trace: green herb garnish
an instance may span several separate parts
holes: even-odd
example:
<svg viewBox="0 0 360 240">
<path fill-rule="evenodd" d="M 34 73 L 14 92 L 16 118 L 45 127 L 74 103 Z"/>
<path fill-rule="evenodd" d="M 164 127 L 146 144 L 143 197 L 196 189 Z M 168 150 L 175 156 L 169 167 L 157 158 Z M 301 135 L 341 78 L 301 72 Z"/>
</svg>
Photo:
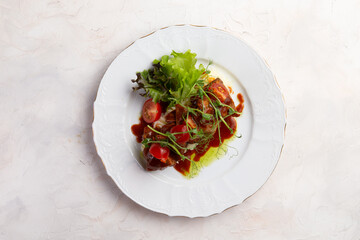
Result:
<svg viewBox="0 0 360 240">
<path fill-rule="evenodd" d="M 207 90 L 206 86 L 210 72 L 208 68 L 212 63 L 211 60 L 205 68 L 202 63 L 196 68 L 197 61 L 196 54 L 189 50 L 183 53 L 172 51 L 171 55 L 165 55 L 160 58 L 153 61 L 153 68 L 137 73 L 137 79 L 131 81 L 138 84 L 133 89 L 140 92 L 141 95 L 152 98 L 155 103 L 161 101 L 167 103 L 168 109 L 177 105 L 184 107 L 184 114 L 181 116 L 187 129 L 186 132 L 173 133 L 167 132 L 165 133 L 158 130 L 149 125 L 150 130 L 159 135 L 165 137 L 160 140 L 156 140 L 148 138 L 143 139 L 142 143 L 146 148 L 151 146 L 154 143 L 158 143 L 163 147 L 167 147 L 177 154 L 183 160 L 193 161 L 189 155 L 185 155 L 187 151 L 204 151 L 214 137 L 219 138 L 219 144 L 221 148 L 222 142 L 220 128 L 221 123 L 228 128 L 231 134 L 234 134 L 233 130 L 224 119 L 233 115 L 238 116 L 241 114 L 232 107 L 221 102 L 217 96 L 212 92 Z M 176 134 L 190 133 L 190 140 L 192 143 L 190 147 L 178 144 L 176 140 Z M 203 124 L 211 124 L 211 129 L 206 129 L 206 133 L 202 128 L 194 128 L 189 125 L 189 120 L 194 121 L 195 118 Z M 207 111 L 203 104 L 202 108 L 191 104 L 193 97 L 209 103 Z M 222 115 L 221 110 L 226 106 L 227 112 L 225 116 Z M 194 167 L 200 166 L 197 161 Z M 214 136 L 216 131 L 218 132 L 218 136 Z"/>
</svg>

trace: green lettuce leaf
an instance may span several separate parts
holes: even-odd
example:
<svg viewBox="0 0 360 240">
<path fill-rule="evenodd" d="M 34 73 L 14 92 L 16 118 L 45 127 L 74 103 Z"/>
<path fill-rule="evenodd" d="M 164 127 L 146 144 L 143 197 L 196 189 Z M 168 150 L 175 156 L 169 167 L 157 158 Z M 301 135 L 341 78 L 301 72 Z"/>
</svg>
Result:
<svg viewBox="0 0 360 240">
<path fill-rule="evenodd" d="M 161 58 L 160 64 L 164 70 L 164 73 L 168 76 L 171 81 L 171 88 L 169 92 L 178 102 L 181 102 L 192 94 L 196 92 L 194 86 L 197 81 L 204 72 L 205 70 L 204 66 L 201 63 L 198 69 L 195 65 L 197 61 L 196 55 L 189 50 L 184 53 L 179 53 L 174 51 L 170 54 L 174 57 L 170 58 L 167 54 Z"/>
<path fill-rule="evenodd" d="M 206 72 L 209 73 L 201 63 L 197 69 L 196 64 L 197 61 L 196 54 L 191 52 L 192 51 L 188 50 L 183 53 L 172 51 L 171 55 L 163 55 L 160 60 L 156 59 L 153 62 L 153 69 L 145 70 L 138 74 L 138 79 L 132 81 L 138 83 L 138 87 L 134 88 L 135 90 L 144 89 L 145 91 L 144 95 L 152 98 L 156 102 L 160 100 L 166 102 L 170 102 L 170 107 L 178 103 L 183 103 L 190 97 L 198 93 L 195 86 L 198 81 L 201 84 L 200 76 Z"/>
</svg>

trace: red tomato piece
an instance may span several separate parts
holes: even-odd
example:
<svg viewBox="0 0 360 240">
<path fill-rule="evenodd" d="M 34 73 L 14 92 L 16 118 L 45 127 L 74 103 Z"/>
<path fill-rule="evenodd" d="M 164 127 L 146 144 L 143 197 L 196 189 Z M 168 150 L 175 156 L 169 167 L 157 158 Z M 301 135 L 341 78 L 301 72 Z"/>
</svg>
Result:
<svg viewBox="0 0 360 240">
<path fill-rule="evenodd" d="M 183 124 L 184 125 L 177 125 L 171 128 L 170 132 L 173 133 L 180 133 L 178 134 L 174 134 L 177 140 L 176 141 L 176 142 L 182 144 L 180 143 L 184 143 L 188 141 L 189 141 L 190 137 L 189 133 L 187 133 L 187 126 Z"/>
<path fill-rule="evenodd" d="M 168 159 L 170 151 L 169 148 L 165 147 L 163 147 L 159 144 L 157 143 L 153 143 L 150 147 L 149 152 L 152 156 L 160 160 L 161 162 L 166 163 L 167 158 Z"/>
<path fill-rule="evenodd" d="M 143 105 L 142 114 L 143 119 L 148 123 L 151 123 L 157 121 L 161 116 L 162 111 L 161 110 L 161 106 L 159 102 L 157 103 L 153 102 L 152 99 L 148 99 Z"/>
</svg>

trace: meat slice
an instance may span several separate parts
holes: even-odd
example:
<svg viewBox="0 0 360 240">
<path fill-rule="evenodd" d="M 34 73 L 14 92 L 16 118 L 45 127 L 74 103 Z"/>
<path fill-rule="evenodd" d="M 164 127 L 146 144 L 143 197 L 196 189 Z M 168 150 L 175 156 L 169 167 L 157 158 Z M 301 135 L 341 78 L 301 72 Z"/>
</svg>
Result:
<svg viewBox="0 0 360 240">
<path fill-rule="evenodd" d="M 232 99 L 228 90 L 225 86 L 222 80 L 218 78 L 216 78 L 216 79 L 207 85 L 206 85 L 205 89 L 213 94 L 213 95 L 210 96 L 213 98 L 216 98 L 213 96 L 214 94 L 221 102 L 229 106 L 235 110 L 235 105 Z M 228 113 L 229 108 L 222 108 L 221 111 L 222 116 L 226 116 Z"/>
<path fill-rule="evenodd" d="M 206 113 L 210 114 L 214 114 L 214 110 L 211 104 L 209 99 L 205 97 L 204 96 L 202 100 L 201 98 L 197 96 L 192 101 L 192 106 Z"/>
<path fill-rule="evenodd" d="M 157 133 L 153 131 L 147 126 L 144 128 L 144 132 L 142 138 L 143 140 L 147 138 L 151 138 L 149 139 L 160 141 L 158 140 L 163 140 L 167 139 L 167 137 Z M 158 130 L 160 129 L 155 129 Z M 160 130 L 161 132 L 161 129 Z"/>
<path fill-rule="evenodd" d="M 181 123 L 182 121 L 183 123 L 183 117 L 187 112 L 185 108 L 179 104 L 178 103 L 175 107 L 176 115 L 176 125 L 180 125 Z"/>
<path fill-rule="evenodd" d="M 207 85 L 206 84 L 205 89 L 211 92 L 222 102 L 224 102 L 226 98 L 228 98 L 230 95 L 229 91 L 227 89 L 223 83 L 223 82 L 220 78 L 216 78 L 215 80 L 211 82 Z"/>
<path fill-rule="evenodd" d="M 187 124 L 191 127 L 190 128 L 194 129 L 198 126 L 197 125 L 195 121 L 191 115 L 189 113 L 189 116 L 186 120 Z"/>
<path fill-rule="evenodd" d="M 144 129 L 142 138 L 143 140 L 147 138 L 153 139 L 154 136 L 155 138 L 155 132 L 153 132 L 147 125 Z"/>
<path fill-rule="evenodd" d="M 216 130 L 216 128 L 213 122 L 207 122 L 209 123 L 202 124 L 200 125 L 200 129 L 205 133 L 210 134 L 211 132 L 211 134 L 215 132 Z"/>
<path fill-rule="evenodd" d="M 170 150 L 169 158 L 168 156 L 167 163 L 171 165 L 175 165 L 177 162 L 181 160 L 181 157 L 177 154 L 171 151 Z"/>
<path fill-rule="evenodd" d="M 172 111 L 165 115 L 165 119 L 166 123 L 171 123 L 176 121 L 176 111 L 174 111 L 176 110 Z"/>
</svg>

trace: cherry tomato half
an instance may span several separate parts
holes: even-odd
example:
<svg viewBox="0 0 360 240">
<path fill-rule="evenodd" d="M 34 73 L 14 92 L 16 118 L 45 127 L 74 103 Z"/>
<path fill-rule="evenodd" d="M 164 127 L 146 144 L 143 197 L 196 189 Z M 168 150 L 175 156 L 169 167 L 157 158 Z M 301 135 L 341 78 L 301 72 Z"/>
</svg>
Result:
<svg viewBox="0 0 360 240">
<path fill-rule="evenodd" d="M 182 144 L 180 143 L 184 143 L 188 141 L 189 141 L 190 137 L 189 133 L 187 133 L 187 126 L 183 124 L 184 125 L 177 125 L 171 128 L 170 132 L 173 133 L 178 133 L 185 132 L 181 134 L 174 134 L 177 140 L 176 141 L 176 142 Z"/>
<path fill-rule="evenodd" d="M 143 119 L 148 123 L 151 123 L 157 121 L 161 116 L 161 106 L 159 102 L 157 103 L 155 103 L 151 100 L 153 99 L 149 99 L 143 104 L 142 115 Z"/>
<path fill-rule="evenodd" d="M 161 162 L 166 163 L 167 158 L 168 159 L 170 151 L 169 148 L 165 147 L 163 147 L 159 144 L 157 143 L 153 143 L 150 147 L 149 152 L 152 156 L 160 160 Z"/>
</svg>

